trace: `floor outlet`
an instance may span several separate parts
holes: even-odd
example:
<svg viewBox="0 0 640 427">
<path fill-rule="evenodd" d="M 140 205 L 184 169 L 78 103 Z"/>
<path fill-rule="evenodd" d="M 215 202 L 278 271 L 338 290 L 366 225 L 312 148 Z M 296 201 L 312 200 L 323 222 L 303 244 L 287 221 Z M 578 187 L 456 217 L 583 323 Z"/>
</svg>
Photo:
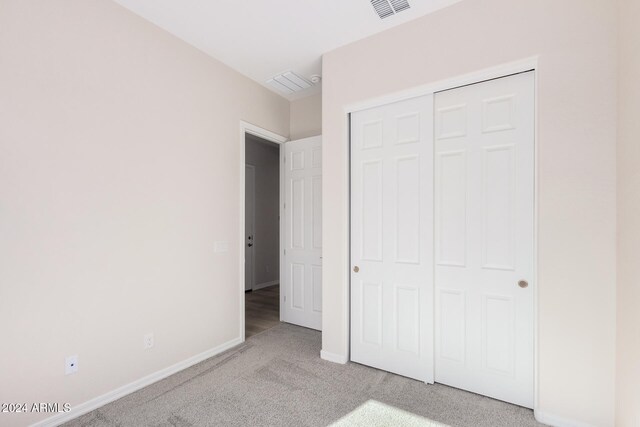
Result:
<svg viewBox="0 0 640 427">
<path fill-rule="evenodd" d="M 78 357 L 77 355 L 73 355 L 71 356 L 67 356 L 65 359 L 65 375 L 75 374 L 78 370 Z"/>
<path fill-rule="evenodd" d="M 154 335 L 151 333 L 144 335 L 144 347 L 145 349 L 149 349 L 153 347 L 154 345 Z"/>
</svg>

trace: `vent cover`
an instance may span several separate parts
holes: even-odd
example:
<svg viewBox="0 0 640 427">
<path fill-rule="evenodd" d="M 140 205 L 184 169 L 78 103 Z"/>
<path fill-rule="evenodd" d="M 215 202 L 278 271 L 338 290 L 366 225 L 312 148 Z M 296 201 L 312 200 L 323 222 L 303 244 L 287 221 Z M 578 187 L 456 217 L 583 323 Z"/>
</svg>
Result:
<svg viewBox="0 0 640 427">
<path fill-rule="evenodd" d="M 371 0 L 371 3 L 379 17 L 383 19 L 405 10 L 411 8 L 407 0 Z"/>
<path fill-rule="evenodd" d="M 289 71 L 276 76 L 275 76 L 267 81 L 266 83 L 280 92 L 287 94 L 291 94 L 297 92 L 310 88 L 312 84 L 304 78 L 291 71 Z"/>
</svg>

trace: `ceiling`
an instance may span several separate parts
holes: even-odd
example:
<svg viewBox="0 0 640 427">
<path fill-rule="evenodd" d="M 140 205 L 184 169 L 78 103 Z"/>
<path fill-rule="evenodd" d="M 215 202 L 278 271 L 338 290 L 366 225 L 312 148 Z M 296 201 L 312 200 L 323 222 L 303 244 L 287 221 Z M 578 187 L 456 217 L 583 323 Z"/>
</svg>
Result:
<svg viewBox="0 0 640 427">
<path fill-rule="evenodd" d="M 268 88 L 266 81 L 275 75 L 290 70 L 308 79 L 315 74 L 321 75 L 321 57 L 323 53 L 406 22 L 462 0 L 409 0 L 411 8 L 381 20 L 375 12 L 369 0 L 113 0 Z M 288 95 L 275 91 L 291 101 L 320 92 L 320 84 L 310 89 Z"/>
</svg>

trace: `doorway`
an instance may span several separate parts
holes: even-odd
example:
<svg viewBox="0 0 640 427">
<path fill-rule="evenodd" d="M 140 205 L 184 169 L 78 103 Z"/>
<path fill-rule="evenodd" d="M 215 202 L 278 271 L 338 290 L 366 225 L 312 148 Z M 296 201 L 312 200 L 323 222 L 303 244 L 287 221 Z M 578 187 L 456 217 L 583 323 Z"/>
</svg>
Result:
<svg viewBox="0 0 640 427">
<path fill-rule="evenodd" d="M 280 220 L 279 216 L 280 196 L 280 145 L 255 135 L 245 134 L 245 238 L 244 245 L 245 273 L 244 277 L 245 301 L 245 338 L 267 330 L 278 324 L 280 320 L 279 300 L 280 276 Z"/>
<path fill-rule="evenodd" d="M 284 137 L 245 122 L 240 122 L 240 234 L 239 238 L 240 262 L 239 268 L 240 314 L 240 336 L 242 340 L 273 327 L 281 321 L 321 331 L 322 319 L 322 136 L 289 141 Z"/>
</svg>

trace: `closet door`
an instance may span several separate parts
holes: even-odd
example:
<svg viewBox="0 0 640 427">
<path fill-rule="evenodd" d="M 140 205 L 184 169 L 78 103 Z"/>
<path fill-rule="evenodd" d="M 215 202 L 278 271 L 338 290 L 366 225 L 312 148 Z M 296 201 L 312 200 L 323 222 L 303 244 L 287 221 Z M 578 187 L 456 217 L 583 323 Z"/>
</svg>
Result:
<svg viewBox="0 0 640 427">
<path fill-rule="evenodd" d="M 433 382 L 433 148 L 433 96 L 424 96 L 352 114 L 351 135 L 351 360 L 363 364 L 427 382 Z"/>
<path fill-rule="evenodd" d="M 534 97 L 534 73 L 530 72 L 445 91 L 435 95 L 435 192 L 436 370 L 435 381 L 530 408 L 534 402 Z"/>
</svg>

